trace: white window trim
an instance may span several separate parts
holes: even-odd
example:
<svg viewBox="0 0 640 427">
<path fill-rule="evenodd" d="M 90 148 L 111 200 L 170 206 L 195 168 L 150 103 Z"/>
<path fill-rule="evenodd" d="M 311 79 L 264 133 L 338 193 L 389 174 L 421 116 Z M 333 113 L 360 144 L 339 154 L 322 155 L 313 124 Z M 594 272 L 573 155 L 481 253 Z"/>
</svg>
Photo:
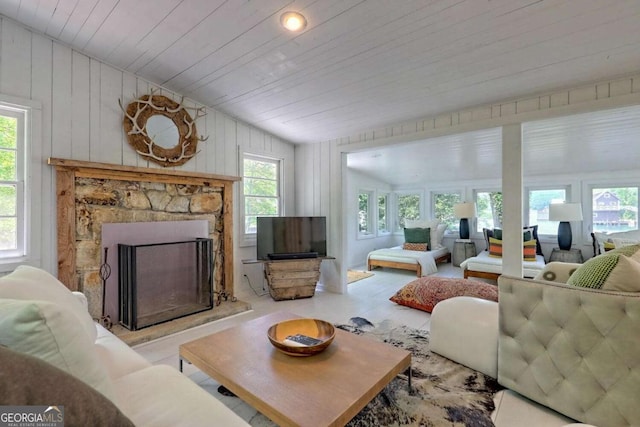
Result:
<svg viewBox="0 0 640 427">
<path fill-rule="evenodd" d="M 393 192 L 394 195 L 393 200 L 394 198 L 393 220 L 394 222 L 392 230 L 393 230 L 393 234 L 403 234 L 404 230 L 400 228 L 400 219 L 398 215 L 398 211 L 399 205 L 398 200 L 400 196 L 414 195 L 418 195 L 420 200 L 419 203 L 419 218 L 424 218 L 424 213 L 426 212 L 425 203 L 425 193 L 424 189 L 406 189 L 404 190 L 397 190 Z"/>
<path fill-rule="evenodd" d="M 572 202 L 572 196 L 571 192 L 572 186 L 571 184 L 546 184 L 544 185 L 529 185 L 524 187 L 523 196 L 523 201 L 524 205 L 523 210 L 523 224 L 528 225 L 534 225 L 529 218 L 529 207 L 530 191 L 556 190 L 565 189 L 565 202 Z M 557 243 L 557 232 L 552 234 L 547 234 L 543 233 L 538 230 L 538 236 L 541 243 L 547 243 L 552 244 Z"/>
<path fill-rule="evenodd" d="M 637 187 L 639 192 L 638 201 L 638 219 L 640 223 L 640 183 L 639 185 L 637 181 L 634 182 L 628 179 L 612 180 L 604 180 L 606 179 L 599 180 L 590 180 L 585 182 L 582 207 L 583 209 L 583 219 L 582 223 L 585 237 L 591 239 L 589 233 L 593 231 L 593 205 L 592 196 L 594 188 L 611 187 L 616 187 L 620 188 L 627 187 Z M 639 223 L 638 229 L 640 230 L 640 225 Z"/>
<path fill-rule="evenodd" d="M 24 181 L 23 187 L 22 220 L 20 225 L 23 236 L 23 249 L 21 254 L 0 258 L 0 272 L 7 272 L 12 271 L 20 265 L 27 264 L 41 267 L 41 261 L 42 243 L 40 237 L 42 233 L 42 218 L 38 217 L 42 211 L 42 171 L 43 165 L 41 157 L 42 125 L 42 107 L 40 103 L 30 100 L 12 96 L 0 94 L 0 104 L 3 108 L 24 113 L 23 140 L 23 146 L 18 155 L 22 176 L 17 176 Z M 55 218 L 55 214 L 47 216 Z M 55 221 L 51 225 L 55 227 Z"/>
<path fill-rule="evenodd" d="M 267 155 L 248 152 L 240 152 L 239 167 L 240 174 L 244 179 L 244 159 L 251 159 L 276 163 L 278 168 L 278 208 L 279 216 L 283 216 L 284 200 L 283 186 L 284 178 L 284 159 Z M 245 233 L 245 204 L 244 185 L 240 185 L 239 210 L 239 227 L 240 239 L 239 246 L 244 247 L 255 246 L 257 243 L 256 233 Z"/>
<path fill-rule="evenodd" d="M 458 188 L 445 189 L 434 189 L 430 191 L 430 205 L 429 209 L 431 218 L 436 219 L 435 208 L 435 204 L 434 200 L 436 195 L 443 194 L 458 194 L 460 198 L 460 202 L 464 201 L 464 189 Z M 448 227 L 445 231 L 445 236 L 459 236 L 459 231 L 450 229 Z M 475 227 L 469 227 L 472 228 L 471 234 L 473 235 Z M 474 217 L 471 221 L 475 221 Z"/>
</svg>

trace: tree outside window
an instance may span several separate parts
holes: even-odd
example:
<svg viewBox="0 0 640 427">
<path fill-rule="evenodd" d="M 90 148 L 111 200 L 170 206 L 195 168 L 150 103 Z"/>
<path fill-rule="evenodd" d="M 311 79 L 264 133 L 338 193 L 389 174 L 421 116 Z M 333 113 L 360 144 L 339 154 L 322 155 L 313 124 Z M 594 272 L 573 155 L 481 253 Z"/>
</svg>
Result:
<svg viewBox="0 0 640 427">
<path fill-rule="evenodd" d="M 18 178 L 18 121 L 16 117 L 7 116 L 0 109 L 0 251 L 15 251 L 19 249 L 19 217 L 20 211 L 19 207 L 21 203 L 19 191 L 20 182 Z"/>
<path fill-rule="evenodd" d="M 528 225 L 538 225 L 538 235 L 556 235 L 558 230 L 558 221 L 549 221 L 549 205 L 552 203 L 562 203 L 566 201 L 566 195 L 567 191 L 564 189 L 551 189 L 529 190 L 529 198 Z"/>
<path fill-rule="evenodd" d="M 245 225 L 245 234 L 256 234 L 257 216 L 280 216 L 280 185 L 279 160 L 245 156 L 243 164 L 244 225 Z"/>
<path fill-rule="evenodd" d="M 501 228 L 502 224 L 503 212 L 502 193 L 498 191 L 491 192 L 489 191 L 477 191 L 476 196 L 477 222 L 477 231 L 481 233 L 483 228 Z"/>
<path fill-rule="evenodd" d="M 459 219 L 454 216 L 454 205 L 460 202 L 462 196 L 458 193 L 433 193 L 433 217 L 439 219 L 441 223 L 446 224 L 448 230 L 457 232 L 459 229 Z"/>
<path fill-rule="evenodd" d="M 361 190 L 358 195 L 358 235 L 369 235 L 373 234 L 373 226 L 372 203 L 374 199 L 372 191 L 367 191 Z"/>
<path fill-rule="evenodd" d="M 388 210 L 389 208 L 388 203 L 389 195 L 386 193 L 378 195 L 378 202 L 377 206 L 378 212 L 378 233 L 388 233 L 390 229 L 389 224 L 389 217 Z"/>
<path fill-rule="evenodd" d="M 400 230 L 404 229 L 405 225 L 405 219 L 410 219 L 414 220 L 420 218 L 420 194 L 399 194 L 397 197 L 397 210 L 399 226 Z"/>
</svg>

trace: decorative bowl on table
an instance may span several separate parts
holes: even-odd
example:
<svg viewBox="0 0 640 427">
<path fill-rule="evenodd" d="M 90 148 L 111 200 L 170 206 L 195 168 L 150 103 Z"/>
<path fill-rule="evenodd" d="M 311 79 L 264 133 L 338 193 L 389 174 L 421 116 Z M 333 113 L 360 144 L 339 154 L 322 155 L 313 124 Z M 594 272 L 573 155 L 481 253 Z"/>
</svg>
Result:
<svg viewBox="0 0 640 427">
<path fill-rule="evenodd" d="M 271 326 L 267 332 L 268 337 L 273 346 L 280 351 L 291 356 L 309 356 L 317 354 L 323 351 L 330 345 L 334 338 L 335 334 L 335 329 L 332 324 L 322 320 L 306 318 L 299 318 L 280 322 Z"/>
</svg>

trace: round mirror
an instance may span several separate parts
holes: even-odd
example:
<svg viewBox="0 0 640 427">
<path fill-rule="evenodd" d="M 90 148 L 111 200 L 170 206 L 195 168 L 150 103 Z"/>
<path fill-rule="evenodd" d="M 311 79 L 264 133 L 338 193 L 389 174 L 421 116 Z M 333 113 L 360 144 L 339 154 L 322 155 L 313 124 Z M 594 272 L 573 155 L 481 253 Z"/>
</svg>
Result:
<svg viewBox="0 0 640 427">
<path fill-rule="evenodd" d="M 198 137 L 194 119 L 189 114 L 184 106 L 163 95 L 144 95 L 128 104 L 126 109 L 122 107 L 124 114 L 123 124 L 129 144 L 134 148 L 137 153 L 146 159 L 166 167 L 182 165 L 197 154 L 197 145 L 199 141 L 206 141 L 205 137 Z M 196 119 L 204 115 L 203 109 L 199 108 L 196 112 Z"/>
<path fill-rule="evenodd" d="M 146 133 L 155 145 L 168 149 L 172 148 L 179 144 L 180 138 L 177 126 L 175 124 L 172 120 L 165 116 L 160 114 L 156 114 L 148 118 L 146 122 Z"/>
</svg>

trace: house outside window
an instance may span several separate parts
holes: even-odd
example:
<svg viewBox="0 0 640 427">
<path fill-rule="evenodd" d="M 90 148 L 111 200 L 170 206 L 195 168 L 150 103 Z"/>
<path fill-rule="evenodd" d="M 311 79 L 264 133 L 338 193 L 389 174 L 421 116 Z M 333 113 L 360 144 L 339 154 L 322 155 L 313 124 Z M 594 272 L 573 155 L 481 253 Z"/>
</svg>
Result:
<svg viewBox="0 0 640 427">
<path fill-rule="evenodd" d="M 634 186 L 628 187 L 593 187 L 591 192 L 592 202 L 592 226 L 594 232 L 618 232 L 638 229 L 638 187 Z"/>
<path fill-rule="evenodd" d="M 405 226 L 405 219 L 420 219 L 421 194 L 417 193 L 407 193 L 403 194 L 397 194 L 397 205 L 398 231 L 403 230 Z"/>
<path fill-rule="evenodd" d="M 475 196 L 477 216 L 476 229 L 479 233 L 482 233 L 483 228 L 501 228 L 503 215 L 502 192 L 500 191 L 476 191 Z"/>
<path fill-rule="evenodd" d="M 243 229 L 245 237 L 250 236 L 255 237 L 258 216 L 280 216 L 281 212 L 281 195 L 280 186 L 281 178 L 280 174 L 281 166 L 281 160 L 245 154 L 243 160 L 243 200 L 244 225 Z"/>
<path fill-rule="evenodd" d="M 378 213 L 377 222 L 377 230 L 379 235 L 386 234 L 390 233 L 389 216 L 389 193 L 380 193 L 377 197 L 377 209 Z"/>
<path fill-rule="evenodd" d="M 538 235 L 549 235 L 553 236 L 557 235 L 558 227 L 558 221 L 549 221 L 549 205 L 552 203 L 564 203 L 567 199 L 567 188 L 549 188 L 547 189 L 528 189 L 528 221 L 526 225 L 538 225 Z"/>
<path fill-rule="evenodd" d="M 454 216 L 454 205 L 461 202 L 461 196 L 460 192 L 432 192 L 432 217 L 440 220 L 440 222 L 447 225 L 447 232 L 453 232 L 457 233 L 459 230 L 459 219 Z"/>
</svg>

